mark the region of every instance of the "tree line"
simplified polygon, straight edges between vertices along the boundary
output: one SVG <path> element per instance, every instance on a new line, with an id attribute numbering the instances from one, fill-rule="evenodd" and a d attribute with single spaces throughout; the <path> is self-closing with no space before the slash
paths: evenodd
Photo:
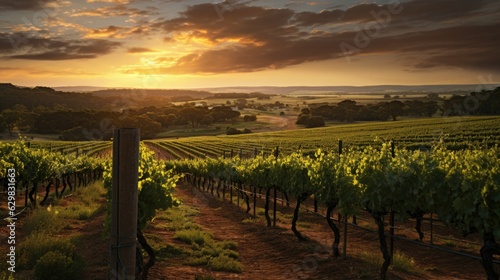
<path id="1" fill-rule="evenodd" d="M 411 100 L 405 101 L 395 100 L 362 105 L 353 100 L 345 100 L 335 104 L 321 104 L 310 106 L 301 110 L 296 123 L 310 127 L 317 127 L 324 126 L 326 120 L 345 122 L 364 121 L 384 121 L 389 119 L 394 121 L 403 116 L 422 117 L 431 117 L 436 115 L 447 116 L 480 115 L 500 115 L 500 87 L 493 90 L 483 90 L 480 92 L 473 92 L 468 95 L 454 95 L 448 99 L 445 99 L 433 96 L 432 100 Z"/>
<path id="2" fill-rule="evenodd" d="M 21 131 L 43 134 L 61 134 L 60 139 L 65 140 L 95 140 L 96 136 L 100 140 L 106 140 L 112 138 L 113 127 L 139 127 L 141 131 L 141 139 L 147 139 L 154 138 L 156 134 L 163 131 L 171 126 L 178 125 L 190 126 L 209 125 L 213 123 L 230 121 L 240 116 L 240 112 L 226 106 L 210 107 L 195 107 L 188 103 L 179 106 L 169 105 L 158 107 L 151 106 L 138 109 L 125 109 L 121 111 L 93 110 L 78 110 L 66 108 L 56 108 L 38 107 L 30 111 L 23 105 L 16 105 L 9 109 L 3 110 L 0 114 L 0 131 L 8 130 L 11 132 L 16 128 Z"/>

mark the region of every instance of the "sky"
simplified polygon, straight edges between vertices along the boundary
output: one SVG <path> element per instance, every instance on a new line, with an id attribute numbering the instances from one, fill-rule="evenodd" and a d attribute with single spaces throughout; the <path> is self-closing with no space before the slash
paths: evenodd
<path id="1" fill-rule="evenodd" d="M 500 82 L 500 0 L 418 0 L 334 1 L 310 0 L 280 1 L 258 0 L 73 0 L 0 0 L 0 82 L 24 86 L 88 86 L 154 88 L 191 88 L 237 86 L 333 86 L 453 84 L 475 84 L 496 83 Z"/>

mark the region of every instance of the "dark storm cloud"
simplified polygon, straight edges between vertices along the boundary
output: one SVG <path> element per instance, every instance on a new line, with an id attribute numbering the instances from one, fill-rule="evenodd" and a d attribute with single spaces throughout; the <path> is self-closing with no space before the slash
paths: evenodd
<path id="1" fill-rule="evenodd" d="M 369 22 L 374 20 L 374 15 L 384 13 L 384 11 L 397 11 L 390 14 L 390 19 L 392 23 L 407 22 L 407 23 L 420 21 L 428 23 L 451 19 L 459 20 L 457 19 L 468 17 L 477 13 L 489 3 L 496 3 L 492 0 L 488 1 L 484 0 L 473 1 L 467 0 L 414 0 L 409 2 L 401 3 L 398 1 L 392 1 L 388 4 L 384 5 L 379 5 L 372 3 L 365 3 L 354 6 L 345 10 L 337 9 L 320 11 L 320 13 L 306 12 L 297 13 L 295 19 L 296 23 L 302 26 L 314 26 L 332 23 Z"/>
<path id="2" fill-rule="evenodd" d="M 59 60 L 82 59 L 95 58 L 109 53 L 121 46 L 121 43 L 107 40 L 90 39 L 78 40 L 65 40 L 57 38 L 26 37 L 25 34 L 19 33 L 15 34 L 0 34 L 0 54 L 3 58 L 37 60 Z"/>
<path id="3" fill-rule="evenodd" d="M 166 38 L 174 38 L 177 33 L 205 39 L 217 44 L 226 40 L 233 42 L 229 45 L 194 52 L 179 59 L 174 66 L 162 70 L 166 73 L 210 73 L 243 72 L 280 68 L 312 61 L 343 58 L 345 51 L 340 45 L 347 44 L 356 50 L 349 55 L 369 54 L 410 55 L 416 60 L 411 63 L 415 69 L 426 69 L 443 66 L 495 70 L 500 70 L 499 57 L 496 50 L 500 42 L 500 37 L 495 35 L 500 28 L 500 17 L 493 16 L 500 13 L 500 7 L 495 0 L 486 1 L 448 0 L 415 0 L 401 3 L 394 1 L 395 5 L 360 4 L 344 10 L 339 9 L 325 10 L 317 13 L 311 12 L 296 12 L 291 9 L 266 8 L 237 3 L 225 9 L 222 18 L 215 4 L 203 4 L 191 6 L 176 18 L 157 22 L 149 26 L 154 30 L 158 30 L 164 33 Z M 367 24 L 378 25 L 379 31 L 367 37 L 365 29 Z M 362 45 L 356 42 L 362 36 L 369 39 Z"/>
<path id="4" fill-rule="evenodd" d="M 40 10 L 44 8 L 48 5 L 50 4 L 54 4 L 58 3 L 58 0 L 0 0 L 0 10 Z"/>

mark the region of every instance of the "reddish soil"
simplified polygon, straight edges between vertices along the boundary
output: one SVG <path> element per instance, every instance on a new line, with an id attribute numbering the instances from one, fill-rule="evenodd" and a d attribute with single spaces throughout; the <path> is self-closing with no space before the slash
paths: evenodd
<path id="1" fill-rule="evenodd" d="M 360 256 L 367 253 L 381 257 L 377 236 L 374 232 L 348 227 L 347 258 L 330 258 L 333 235 L 323 218 L 311 213 L 305 213 L 300 216 L 299 221 L 307 221 L 310 227 L 297 227 L 309 240 L 300 243 L 290 230 L 290 223 L 278 223 L 277 227 L 266 227 L 262 219 L 252 222 L 242 223 L 251 216 L 235 205 L 194 188 L 183 185 L 177 189 L 177 195 L 185 205 L 198 209 L 199 214 L 191 218 L 219 240 L 232 240 L 238 243 L 239 258 L 243 265 L 243 273 L 211 272 L 202 267 L 195 267 L 184 265 L 181 259 L 158 260 L 154 267 L 150 270 L 150 279 L 194 279 L 195 275 L 211 275 L 218 279 L 378 279 L 378 267 L 368 263 Z M 486 279 L 485 273 L 479 261 L 401 241 L 395 241 L 395 248 L 414 258 L 416 263 L 422 270 L 422 275 L 413 275 L 389 269 L 388 279 Z M 107 279 L 107 269 L 109 253 L 108 241 L 103 237 L 105 210 L 96 217 L 85 221 L 74 221 L 58 236 L 81 235 L 78 240 L 77 251 L 84 258 L 86 265 L 83 279 Z M 145 231 L 145 235 L 164 236 L 164 243 L 181 245 L 180 241 L 173 239 L 173 232 L 161 229 L 157 224 L 165 222 L 157 219 Z M 288 214 L 293 211 L 289 208 L 278 205 L 278 211 Z M 69 196 L 63 200 L 64 204 L 70 205 L 74 197 Z M 19 238 L 23 238 L 21 223 L 17 229 Z M 258 207 L 263 207 L 263 202 L 258 199 Z M 2 229 L 2 237 L 7 234 Z M 495 270 L 500 271 L 498 264 Z"/>
<path id="2" fill-rule="evenodd" d="M 348 233 L 347 258 L 332 259 L 329 254 L 333 236 L 331 231 L 324 220 L 313 214 L 304 214 L 298 220 L 310 222 L 310 228 L 298 228 L 310 241 L 299 242 L 289 228 L 290 224 L 278 224 L 278 227 L 267 227 L 262 222 L 242 223 L 243 220 L 252 217 L 235 205 L 218 199 L 195 188 L 183 186 L 178 188 L 177 195 L 186 205 L 199 209 L 199 214 L 193 219 L 205 229 L 221 240 L 232 240 L 237 242 L 239 255 L 244 268 L 242 273 L 209 272 L 200 267 L 186 267 L 175 261 L 160 261 L 153 267 L 151 273 L 152 279 L 194 279 L 194 275 L 209 273 L 219 279 L 378 279 L 378 267 L 369 264 L 359 256 L 367 252 L 381 257 L 376 233 L 350 227 Z M 395 248 L 414 258 L 417 265 L 422 268 L 422 275 L 412 275 L 390 269 L 388 279 L 485 279 L 485 274 L 482 267 L 478 261 L 452 254 L 431 249 L 401 241 L 395 241 Z M 162 233 L 170 243 L 178 243 L 172 238 L 173 232 L 159 232 L 152 228 L 152 233 Z M 292 209 L 278 206 L 278 210 L 284 213 L 290 213 Z"/>

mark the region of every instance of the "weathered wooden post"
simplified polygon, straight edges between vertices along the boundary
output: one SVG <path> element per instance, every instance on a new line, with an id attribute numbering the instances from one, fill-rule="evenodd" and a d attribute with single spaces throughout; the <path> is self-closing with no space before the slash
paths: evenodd
<path id="1" fill-rule="evenodd" d="M 348 217 L 346 214 L 344 217 L 344 222 L 343 235 L 344 233 L 343 240 L 343 246 L 342 250 L 343 258 L 346 259 L 347 257 L 347 233 L 348 221 Z M 339 140 L 339 148 L 338 153 L 339 151 L 339 156 L 342 154 L 343 150 L 343 141 L 341 140 Z M 339 224 L 341 220 L 341 216 L 339 212 L 338 216 Z"/>
<path id="2" fill-rule="evenodd" d="M 139 137 L 139 129 L 131 128 L 122 128 L 114 130 L 113 155 L 112 180 L 112 207 L 111 226 L 110 243 L 111 241 L 109 279 L 135 279 L 136 270 L 136 248 L 137 226 L 138 192 Z"/>
<path id="3" fill-rule="evenodd" d="M 274 191 L 273 208 L 273 227 L 277 226 L 276 225 L 277 200 L 277 190 L 275 185 L 274 187 Z M 279 154 L 279 146 L 277 146 L 274 152 L 274 155 L 276 159 L 278 158 Z"/>
<path id="4" fill-rule="evenodd" d="M 394 254 L 394 211 L 391 211 L 390 214 L 390 222 L 389 220 L 390 228 L 390 249 L 389 247 L 390 253 L 389 251 L 391 258 L 391 264 L 393 264 Z M 393 159 L 395 156 L 395 143 L 392 139 L 391 144 L 391 155 Z"/>

